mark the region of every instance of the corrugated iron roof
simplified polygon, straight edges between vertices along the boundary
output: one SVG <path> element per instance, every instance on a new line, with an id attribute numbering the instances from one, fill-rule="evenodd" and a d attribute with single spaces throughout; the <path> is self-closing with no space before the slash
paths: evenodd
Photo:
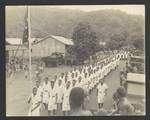
<path id="1" fill-rule="evenodd" d="M 6 38 L 6 43 L 13 45 L 17 45 L 22 44 L 22 38 Z M 31 42 L 32 44 L 35 40 L 39 40 L 43 38 L 31 38 Z"/>
<path id="2" fill-rule="evenodd" d="M 74 44 L 72 40 L 73 39 L 70 39 L 60 36 L 51 35 L 51 37 L 67 45 L 73 45 Z"/>
<path id="3" fill-rule="evenodd" d="M 32 44 L 38 44 L 38 43 L 47 39 L 51 37 L 52 38 L 66 45 L 74 45 L 73 41 L 71 40 L 73 39 L 69 39 L 61 36 L 52 35 L 48 35 L 50 36 L 46 36 L 46 37 L 42 39 L 37 41 L 38 42 L 36 42 Z"/>
<path id="4" fill-rule="evenodd" d="M 22 44 L 22 39 L 20 38 L 6 38 L 6 42 L 10 44 L 15 45 Z"/>
<path id="5" fill-rule="evenodd" d="M 48 35 L 50 36 L 46 36 L 45 38 L 31 38 L 31 43 L 34 44 L 38 44 L 38 43 L 51 37 L 52 38 L 60 42 L 61 42 L 66 45 L 73 45 L 74 44 L 72 40 L 72 39 L 67 38 L 60 36 L 52 35 Z M 12 45 L 17 45 L 22 44 L 22 39 L 20 38 L 6 38 L 6 42 Z"/>

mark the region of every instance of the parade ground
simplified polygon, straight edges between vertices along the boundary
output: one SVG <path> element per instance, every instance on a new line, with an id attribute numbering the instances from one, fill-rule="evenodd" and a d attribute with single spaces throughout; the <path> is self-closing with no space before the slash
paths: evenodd
<path id="1" fill-rule="evenodd" d="M 31 94 L 32 86 L 32 81 L 28 80 L 30 79 L 25 79 L 24 74 L 24 72 L 17 72 L 19 73 L 15 73 L 15 75 L 10 78 L 6 78 L 6 116 L 27 116 L 29 108 L 29 104 L 27 103 L 28 99 Z M 109 73 L 104 79 L 109 88 L 108 91 L 104 104 L 104 108 L 109 111 L 112 107 L 112 103 L 113 101 L 112 96 L 115 91 L 120 84 L 120 68 L 121 70 L 124 66 L 125 68 L 125 61 L 120 61 L 119 67 L 115 70 Z M 65 72 L 71 70 L 72 68 L 68 66 L 58 66 L 60 67 L 55 67 L 45 68 L 43 75 L 42 73 L 42 77 L 44 76 L 48 76 L 49 78 L 53 78 L 55 74 L 56 75 L 60 75 L 61 72 Z M 96 89 L 94 89 L 90 96 L 89 106 L 87 106 L 91 109 L 96 110 L 98 106 L 97 105 Z M 49 114 L 43 109 L 42 108 L 41 116 L 46 116 Z M 57 115 L 62 115 L 62 113 L 58 111 Z M 34 65 L 32 69 L 34 73 Z"/>

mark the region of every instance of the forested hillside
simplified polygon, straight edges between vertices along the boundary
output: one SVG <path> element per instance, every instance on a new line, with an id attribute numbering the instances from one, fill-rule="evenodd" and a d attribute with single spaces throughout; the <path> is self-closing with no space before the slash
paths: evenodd
<path id="1" fill-rule="evenodd" d="M 33 7 L 31 9 L 31 19 L 32 37 L 43 37 L 50 34 L 58 35 L 71 38 L 72 36 L 73 30 L 77 24 L 81 22 L 86 23 L 86 22 L 90 24 L 92 28 L 96 33 L 98 37 L 99 41 L 110 41 L 110 40 L 118 38 L 122 40 L 126 40 L 130 41 L 135 39 L 136 38 L 142 40 L 143 33 L 144 29 L 144 16 L 136 15 L 131 15 L 121 11 L 117 10 L 103 10 L 90 12 L 86 12 L 74 10 L 68 10 L 55 8 L 51 9 L 46 7 L 45 8 L 39 7 L 41 8 Z M 6 14 L 6 36 L 9 37 L 23 37 L 24 19 L 26 9 L 21 7 L 19 8 L 7 9 Z"/>

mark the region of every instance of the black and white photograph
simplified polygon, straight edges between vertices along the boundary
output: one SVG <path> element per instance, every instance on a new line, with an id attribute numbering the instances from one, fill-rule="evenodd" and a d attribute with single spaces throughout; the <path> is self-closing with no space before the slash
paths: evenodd
<path id="1" fill-rule="evenodd" d="M 25 5 L 11 6 L 7 5 L 5 8 L 5 61 L 6 87 L 6 116 L 23 116 L 27 117 L 32 116 L 93 116 L 144 116 L 146 113 L 146 94 L 145 67 L 145 6 L 133 4 L 131 5 Z"/>

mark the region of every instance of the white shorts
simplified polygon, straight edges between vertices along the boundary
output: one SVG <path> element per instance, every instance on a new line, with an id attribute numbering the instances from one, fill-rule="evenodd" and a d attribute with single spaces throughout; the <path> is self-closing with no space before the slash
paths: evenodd
<path id="1" fill-rule="evenodd" d="M 59 96 L 57 99 L 57 103 L 62 103 L 62 97 Z"/>
<path id="2" fill-rule="evenodd" d="M 103 95 L 98 95 L 98 103 L 104 103 L 104 100 L 105 96 Z"/>
<path id="3" fill-rule="evenodd" d="M 54 110 L 58 109 L 57 108 L 57 106 L 55 102 L 54 101 L 50 101 L 49 99 L 48 105 L 48 109 L 49 111 Z"/>
<path id="4" fill-rule="evenodd" d="M 70 104 L 69 103 L 65 103 L 65 101 L 62 105 L 62 111 L 70 111 Z"/>
<path id="5" fill-rule="evenodd" d="M 42 102 L 48 104 L 49 98 L 48 93 L 46 92 L 43 93 L 43 98 Z"/>
<path id="6" fill-rule="evenodd" d="M 64 98 L 63 101 L 62 107 L 62 111 L 70 111 L 70 109 L 69 98 Z"/>

